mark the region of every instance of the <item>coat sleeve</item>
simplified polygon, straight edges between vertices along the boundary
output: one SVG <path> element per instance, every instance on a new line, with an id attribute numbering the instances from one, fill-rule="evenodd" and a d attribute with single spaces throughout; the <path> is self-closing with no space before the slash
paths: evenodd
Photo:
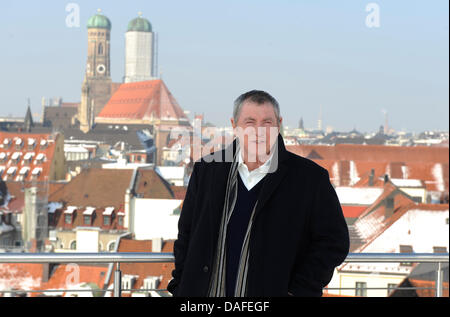
<path id="1" fill-rule="evenodd" d="M 181 279 L 183 272 L 184 263 L 189 245 L 192 222 L 198 186 L 199 170 L 199 163 L 197 161 L 195 164 L 189 181 L 187 190 L 178 222 L 178 234 L 177 239 L 174 243 L 175 268 L 172 272 L 173 279 L 168 283 L 167 290 L 175 297 L 177 293 L 177 287 Z"/>
<path id="2" fill-rule="evenodd" d="M 314 196 L 313 209 L 311 212 L 309 224 L 309 243 L 305 253 L 297 256 L 298 259 L 292 275 L 289 287 L 289 291 L 290 295 L 299 296 L 322 296 L 322 290 L 330 281 L 333 275 L 334 269 L 344 261 L 349 251 L 349 237 L 348 228 L 344 218 L 341 206 L 336 193 L 330 182 L 328 171 L 323 168 L 319 175 L 318 186 Z"/>

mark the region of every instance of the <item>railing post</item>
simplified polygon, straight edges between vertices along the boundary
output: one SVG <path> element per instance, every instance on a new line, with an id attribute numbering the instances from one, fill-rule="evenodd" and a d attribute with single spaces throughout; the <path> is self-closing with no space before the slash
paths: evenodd
<path id="1" fill-rule="evenodd" d="M 443 271 L 441 266 L 441 262 L 438 262 L 438 267 L 436 277 L 436 297 L 442 297 L 443 295 Z"/>
<path id="2" fill-rule="evenodd" d="M 117 262 L 116 271 L 115 269 L 114 276 L 114 297 L 121 297 L 121 275 L 120 266 L 120 262 Z"/>

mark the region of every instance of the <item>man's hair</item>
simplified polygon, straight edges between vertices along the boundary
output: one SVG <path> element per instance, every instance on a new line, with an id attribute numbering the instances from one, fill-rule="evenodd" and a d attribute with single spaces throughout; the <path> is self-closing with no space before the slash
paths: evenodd
<path id="1" fill-rule="evenodd" d="M 254 102 L 259 105 L 267 102 L 272 104 L 275 114 L 277 121 L 279 121 L 280 113 L 280 109 L 279 104 L 274 97 L 273 97 L 268 93 L 264 91 L 256 90 L 252 90 L 241 95 L 236 99 L 234 103 L 233 116 L 235 123 L 237 123 L 244 101 L 249 101 Z"/>

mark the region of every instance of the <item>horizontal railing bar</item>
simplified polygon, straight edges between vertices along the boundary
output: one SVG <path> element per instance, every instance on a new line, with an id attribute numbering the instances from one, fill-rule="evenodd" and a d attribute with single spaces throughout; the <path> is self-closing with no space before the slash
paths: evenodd
<path id="1" fill-rule="evenodd" d="M 113 290 L 109 289 L 51 289 L 47 290 L 43 289 L 39 290 L 27 290 L 16 289 L 12 290 L 0 290 L 0 293 L 29 293 L 27 292 L 33 293 L 54 292 L 94 292 L 92 293 L 101 292 L 113 292 Z M 136 291 L 136 292 L 140 291 L 144 292 L 147 291 L 168 292 L 168 290 L 166 289 L 122 289 L 122 293 L 124 291 Z"/>
<path id="2" fill-rule="evenodd" d="M 0 263 L 119 263 L 161 263 L 174 262 L 174 257 L 172 253 L 159 253 L 137 252 L 114 252 L 110 253 L 0 253 Z"/>
<path id="3" fill-rule="evenodd" d="M 174 262 L 174 258 L 173 253 L 126 252 L 113 252 L 111 253 L 0 253 L 0 263 L 147 263 L 161 263 Z M 371 262 L 375 263 L 392 262 L 438 263 L 449 263 L 449 253 L 354 253 L 350 253 L 344 261 L 347 263 L 358 263 Z"/>
<path id="4" fill-rule="evenodd" d="M 368 287 L 364 288 L 348 287 L 344 287 L 340 288 L 328 288 L 325 290 L 357 290 L 355 289 L 362 290 L 387 290 L 390 288 L 384 287 Z M 392 291 L 397 290 L 436 290 L 436 288 L 434 287 L 396 287 L 391 289 Z"/>

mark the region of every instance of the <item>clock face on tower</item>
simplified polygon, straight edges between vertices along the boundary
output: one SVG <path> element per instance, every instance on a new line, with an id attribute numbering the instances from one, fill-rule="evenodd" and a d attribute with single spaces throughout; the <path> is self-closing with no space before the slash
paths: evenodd
<path id="1" fill-rule="evenodd" d="M 97 66 L 97 71 L 100 75 L 101 74 L 105 73 L 106 68 L 105 67 L 103 64 L 101 64 Z"/>

